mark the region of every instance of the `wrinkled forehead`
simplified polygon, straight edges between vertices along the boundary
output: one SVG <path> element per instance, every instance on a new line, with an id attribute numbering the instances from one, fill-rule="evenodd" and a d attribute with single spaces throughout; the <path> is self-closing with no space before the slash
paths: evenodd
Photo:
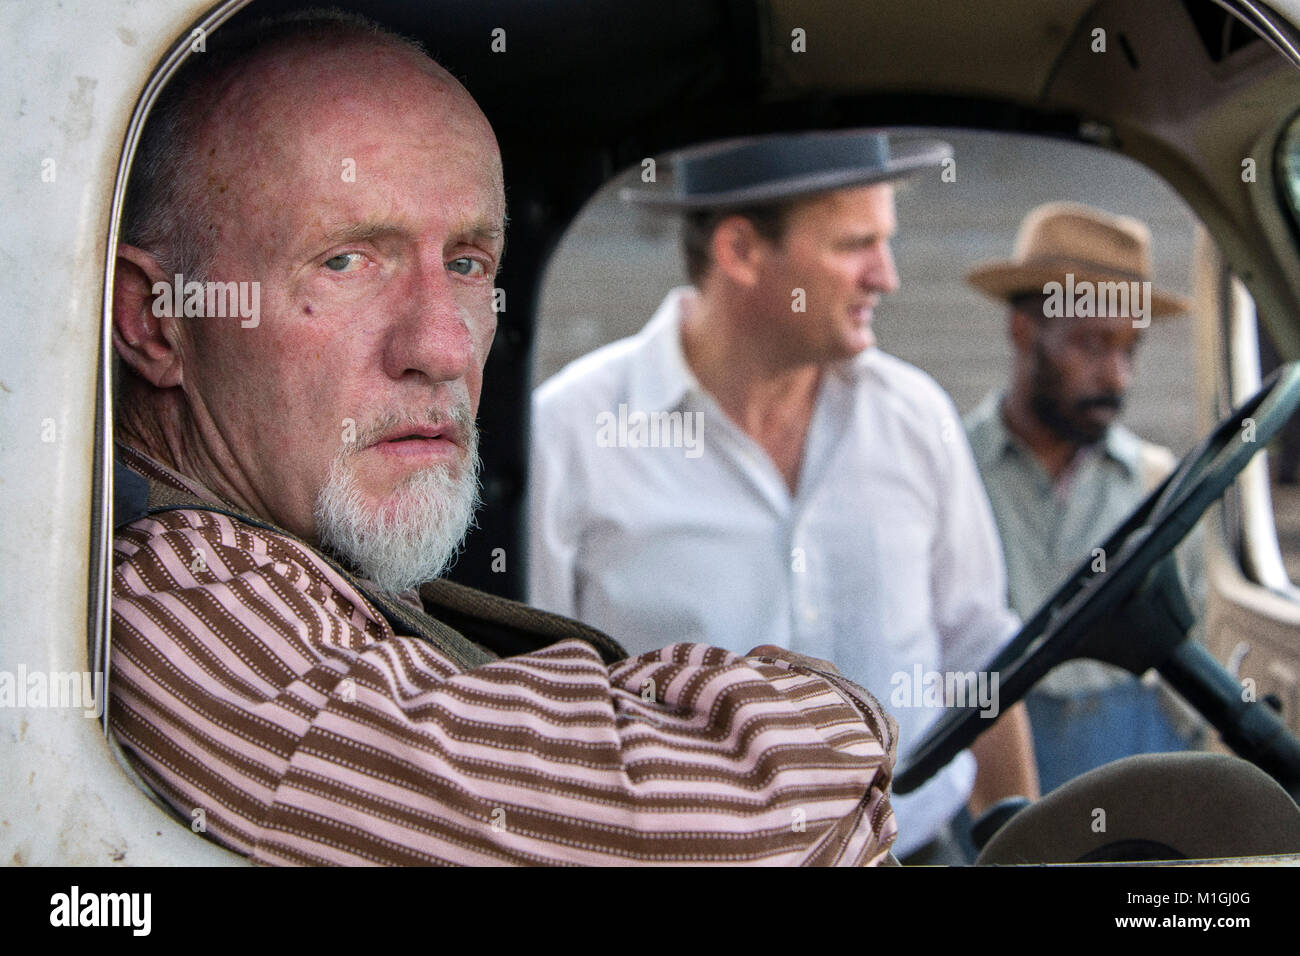
<path id="1" fill-rule="evenodd" d="M 376 40 L 351 40 L 326 46 L 304 42 L 262 53 L 217 86 L 198 143 L 210 199 L 253 197 L 264 190 L 289 189 L 295 183 L 341 178 L 346 163 L 382 160 L 388 146 L 424 150 L 428 164 L 447 168 L 471 166 L 481 171 L 486 182 L 499 189 L 501 161 L 492 127 L 467 91 L 441 67 L 412 49 Z"/>
<path id="2" fill-rule="evenodd" d="M 381 102 L 418 109 L 429 94 L 439 94 L 444 109 L 476 118 L 490 136 L 490 128 L 470 95 L 449 72 L 415 49 L 387 39 L 353 37 L 331 40 L 295 38 L 256 53 L 218 79 L 211 93 L 213 106 L 223 110 L 220 119 L 226 122 L 243 118 L 256 122 L 264 110 L 273 113 L 285 106 L 309 107 L 315 102 L 341 97 L 348 102 L 364 95 L 369 103 Z"/>

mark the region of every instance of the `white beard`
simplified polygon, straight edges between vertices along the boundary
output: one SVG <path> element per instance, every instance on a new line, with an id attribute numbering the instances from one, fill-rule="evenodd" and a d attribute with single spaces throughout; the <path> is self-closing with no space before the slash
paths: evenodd
<path id="1" fill-rule="evenodd" d="M 367 509 L 349 458 L 376 436 L 402 421 L 418 424 L 429 419 L 389 418 L 373 425 L 355 444 L 342 450 L 331 463 L 326 483 L 318 495 L 314 510 L 321 545 L 345 560 L 382 591 L 399 592 L 439 577 L 456 558 L 479 505 L 479 480 L 478 431 L 466 408 L 454 412 L 468 443 L 462 462 L 425 468 L 405 479 L 380 509 Z"/>

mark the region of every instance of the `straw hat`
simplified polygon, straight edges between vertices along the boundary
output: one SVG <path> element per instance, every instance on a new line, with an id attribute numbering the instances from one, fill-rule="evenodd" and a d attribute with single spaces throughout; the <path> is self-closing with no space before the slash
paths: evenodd
<path id="1" fill-rule="evenodd" d="M 1131 217 L 1118 216 L 1077 203 L 1053 202 L 1036 207 L 1027 214 L 1020 227 L 1011 259 L 982 263 L 967 273 L 966 280 L 975 288 L 994 299 L 1005 301 L 1026 293 L 1043 292 L 1047 283 L 1064 281 L 1067 273 L 1073 274 L 1075 287 L 1085 280 L 1094 283 L 1151 281 L 1150 231 L 1143 222 Z M 1189 310 L 1191 301 L 1176 294 L 1152 289 L 1150 296 L 1151 318 L 1163 318 Z"/>

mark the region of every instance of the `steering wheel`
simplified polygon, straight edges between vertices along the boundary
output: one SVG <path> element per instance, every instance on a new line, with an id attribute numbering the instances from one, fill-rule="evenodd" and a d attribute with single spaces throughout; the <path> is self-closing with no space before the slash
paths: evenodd
<path id="1" fill-rule="evenodd" d="M 1105 562 L 1094 572 L 1094 559 L 1086 559 L 1022 628 L 1018 635 L 987 665 L 986 672 L 999 674 L 999 715 L 1015 704 L 1052 668 L 1069 659 L 1083 655 L 1108 660 L 1140 674 L 1149 667 L 1167 665 L 1174 653 L 1193 646 L 1210 661 L 1214 660 L 1197 645 L 1184 644 L 1192 616 L 1168 556 L 1212 502 L 1218 499 L 1255 454 L 1280 430 L 1300 404 L 1300 362 L 1289 363 L 1273 373 L 1257 393 L 1228 415 L 1102 545 Z M 950 711 L 924 735 L 895 779 L 894 791 L 908 794 L 929 779 L 991 725 L 976 700 Z M 1143 585 L 1158 596 L 1177 626 L 1153 629 L 1165 640 L 1116 642 L 1097 636 L 1097 626 Z M 1179 671 L 1184 680 L 1214 680 L 1204 660 L 1197 659 Z M 1232 681 L 1230 691 L 1240 697 L 1240 687 Z M 1290 746 L 1284 760 L 1292 760 L 1296 748 Z M 1182 671 L 1197 670 L 1190 679 Z"/>

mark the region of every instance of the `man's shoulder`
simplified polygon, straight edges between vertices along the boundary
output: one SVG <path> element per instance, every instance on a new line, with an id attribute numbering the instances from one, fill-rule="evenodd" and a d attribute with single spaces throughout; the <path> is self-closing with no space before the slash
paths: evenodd
<path id="1" fill-rule="evenodd" d="M 581 623 L 443 579 L 428 582 L 419 589 L 419 600 L 428 621 L 392 596 L 381 600 L 309 545 L 289 535 L 221 511 L 196 506 L 171 508 L 138 518 L 114 531 L 115 600 L 156 602 L 168 593 L 204 593 L 229 616 L 256 607 L 257 618 L 287 639 L 306 621 L 318 626 L 322 612 L 339 622 L 330 632 L 355 626 L 367 632 L 362 641 L 395 636 L 433 633 L 432 645 L 456 662 L 458 658 L 447 653 L 449 644 L 462 649 L 467 641 L 491 652 L 484 660 L 534 651 L 572 637 L 593 646 L 607 664 L 626 658 L 626 652 L 608 636 Z M 271 593 L 280 599 L 267 603 L 262 599 Z"/>
<path id="2" fill-rule="evenodd" d="M 588 412 L 609 410 L 632 394 L 638 394 L 642 400 L 653 402 L 679 390 L 690 374 L 685 370 L 678 340 L 681 317 L 696 295 L 692 287 L 682 286 L 670 291 L 642 329 L 634 335 L 611 342 L 570 362 L 536 389 L 533 395 L 534 413 L 552 420 Z"/>
<path id="3" fill-rule="evenodd" d="M 968 433 L 972 433 L 988 429 L 997 423 L 1001 391 L 996 390 L 986 395 L 979 403 L 963 416 L 963 423 Z"/>
<path id="4" fill-rule="evenodd" d="M 946 390 L 928 373 L 907 361 L 876 348 L 860 358 L 859 381 L 870 384 L 871 389 L 886 396 L 902 410 L 931 419 L 956 417 L 955 405 Z"/>
<path id="5" fill-rule="evenodd" d="M 272 573 L 278 577 L 296 580 L 301 575 L 328 582 L 335 588 L 341 583 L 328 562 L 311 547 L 288 534 L 267 526 L 255 525 L 220 508 L 194 504 L 169 507 L 139 516 L 113 530 L 114 568 L 130 562 L 137 571 L 145 565 L 162 573 L 156 579 L 145 576 L 134 578 L 136 589 L 158 591 L 223 584 L 248 573 Z"/>
<path id="6" fill-rule="evenodd" d="M 614 398 L 626 390 L 631 369 L 645 345 L 643 338 L 638 334 L 609 343 L 570 362 L 539 386 L 533 396 L 535 410 L 540 414 L 587 405 L 599 405 L 604 408 Z"/>
<path id="7" fill-rule="evenodd" d="M 224 607 L 244 606 L 273 593 L 286 600 L 274 602 L 275 613 L 263 611 L 282 623 L 315 617 L 321 609 L 352 622 L 368 621 L 363 627 L 384 629 L 383 617 L 373 608 L 361 587 L 314 546 L 259 518 L 213 503 L 190 500 L 169 501 L 156 484 L 151 485 L 150 510 L 118 524 L 113 533 L 114 600 L 160 600 L 165 595 L 204 594 Z"/>
<path id="8" fill-rule="evenodd" d="M 1006 431 L 1001 419 L 999 408 L 1002 396 L 1000 390 L 993 390 L 963 417 L 963 426 L 977 462 L 982 471 L 989 467 L 999 456 L 1006 441 Z"/>

